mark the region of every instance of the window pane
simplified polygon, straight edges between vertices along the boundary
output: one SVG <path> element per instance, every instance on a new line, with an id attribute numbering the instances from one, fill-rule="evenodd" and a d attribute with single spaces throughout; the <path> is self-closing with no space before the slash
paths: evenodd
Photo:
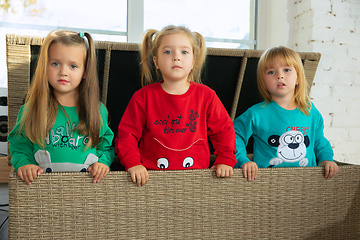
<path id="1" fill-rule="evenodd" d="M 250 8 L 251 0 L 228 0 L 224 1 L 214 0 L 185 0 L 179 1 L 157 0 L 144 0 L 144 28 L 147 29 L 153 28 L 159 30 L 170 24 L 187 26 L 191 31 L 196 31 L 202 34 L 204 38 L 215 38 L 235 40 L 253 40 L 250 36 Z M 249 44 L 230 43 L 218 41 L 217 43 L 207 42 L 207 47 L 214 47 L 237 48 L 248 48 Z"/>
<path id="2" fill-rule="evenodd" d="M 126 42 L 127 20 L 127 0 L 102 0 L 97 2 L 86 0 L 16 0 L 0 1 L 0 87 L 6 87 L 7 83 L 6 58 L 6 49 L 5 34 L 14 34 L 46 37 L 50 31 L 59 28 L 68 28 L 74 31 L 89 31 L 95 40 L 117 41 Z"/>
<path id="3" fill-rule="evenodd" d="M 0 11 L 1 15 L 0 20 L 2 26 L 21 28 L 23 23 L 31 26 L 22 26 L 27 29 L 40 30 L 43 37 L 42 30 L 47 33 L 59 27 L 77 30 L 77 29 L 92 32 L 91 29 L 102 30 L 100 31 L 93 31 L 94 38 L 104 40 L 109 38 L 102 36 L 103 31 L 109 31 L 109 34 L 114 34 L 119 36 L 118 32 L 127 32 L 127 0 L 119 0 L 115 1 L 109 0 L 103 0 L 96 3 L 91 3 L 87 0 L 64 0 L 58 1 L 50 0 L 10 0 L 7 9 L 1 8 Z"/>

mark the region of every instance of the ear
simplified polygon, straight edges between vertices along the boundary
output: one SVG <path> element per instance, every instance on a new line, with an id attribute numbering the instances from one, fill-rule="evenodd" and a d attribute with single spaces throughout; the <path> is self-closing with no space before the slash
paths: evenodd
<path id="1" fill-rule="evenodd" d="M 281 144 L 279 142 L 280 136 L 278 135 L 271 135 L 268 139 L 268 143 L 270 146 L 277 147 Z"/>
<path id="2" fill-rule="evenodd" d="M 159 66 L 158 66 L 156 57 L 154 55 L 153 60 L 154 64 L 157 70 L 158 68 L 159 70 Z"/>
<path id="3" fill-rule="evenodd" d="M 308 136 L 306 136 L 308 135 L 304 136 L 304 143 L 307 148 L 310 144 L 310 140 Z"/>

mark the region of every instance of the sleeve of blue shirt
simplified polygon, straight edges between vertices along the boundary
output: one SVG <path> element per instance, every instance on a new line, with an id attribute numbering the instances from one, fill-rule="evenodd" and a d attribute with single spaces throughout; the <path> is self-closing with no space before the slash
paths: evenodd
<path id="1" fill-rule="evenodd" d="M 237 161 L 235 168 L 241 168 L 243 164 L 250 161 L 248 157 L 247 156 L 246 147 L 248 143 L 249 138 L 252 136 L 253 132 L 253 114 L 250 108 L 248 110 L 234 120 L 234 125 L 236 141 L 236 147 L 237 151 L 235 154 Z"/>

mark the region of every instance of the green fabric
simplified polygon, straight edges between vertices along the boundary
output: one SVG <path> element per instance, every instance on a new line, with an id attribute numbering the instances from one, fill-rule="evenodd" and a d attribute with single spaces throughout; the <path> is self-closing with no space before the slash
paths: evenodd
<path id="1" fill-rule="evenodd" d="M 98 157 L 98 162 L 110 166 L 114 158 L 114 151 L 111 146 L 114 134 L 109 127 L 107 119 L 108 114 L 106 109 L 103 104 L 101 104 L 100 111 L 103 124 L 100 133 L 99 145 L 95 148 L 90 147 L 85 150 L 88 136 L 79 135 L 77 131 L 73 132 L 72 129 L 74 129 L 78 123 L 79 119 L 77 114 L 76 107 L 63 107 L 71 121 L 71 125 L 60 106 L 55 123 L 45 140 L 45 149 L 51 157 L 51 163 L 62 163 L 83 164 L 90 153 Z M 11 163 L 14 167 L 16 171 L 23 166 L 29 164 L 39 165 L 36 161 L 34 155 L 37 153 L 44 153 L 38 144 L 32 143 L 27 137 L 24 132 L 19 133 L 20 122 L 23 115 L 23 105 L 19 112 L 16 126 L 14 128 L 9 134 L 8 138 L 11 157 Z"/>

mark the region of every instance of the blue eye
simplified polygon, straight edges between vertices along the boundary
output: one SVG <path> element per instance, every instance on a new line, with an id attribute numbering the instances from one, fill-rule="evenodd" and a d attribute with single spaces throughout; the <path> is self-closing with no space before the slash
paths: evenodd
<path id="1" fill-rule="evenodd" d="M 56 62 L 52 63 L 51 65 L 56 67 L 60 65 Z"/>
<path id="2" fill-rule="evenodd" d="M 286 72 L 290 72 L 292 70 L 288 69 L 283 70 Z"/>
<path id="3" fill-rule="evenodd" d="M 70 65 L 70 68 L 73 69 L 77 68 L 77 66 L 75 65 Z"/>
<path id="4" fill-rule="evenodd" d="M 268 74 L 274 74 L 275 72 L 271 70 L 272 71 L 268 71 Z"/>
<path id="5" fill-rule="evenodd" d="M 188 51 L 182 51 L 182 54 L 186 55 L 187 53 L 188 55 Z"/>
<path id="6" fill-rule="evenodd" d="M 171 51 L 167 50 L 169 51 L 165 51 L 165 54 L 171 54 Z"/>

